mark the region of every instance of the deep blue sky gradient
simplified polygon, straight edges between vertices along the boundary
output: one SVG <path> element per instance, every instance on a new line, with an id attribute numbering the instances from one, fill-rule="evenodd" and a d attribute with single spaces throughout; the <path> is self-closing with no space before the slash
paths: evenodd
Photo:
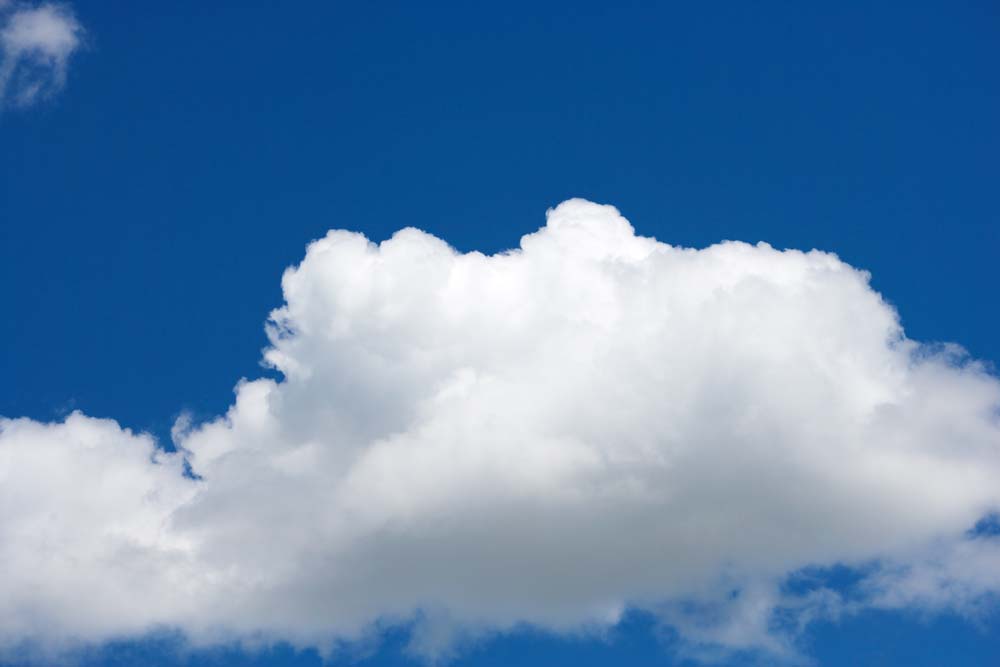
<path id="1" fill-rule="evenodd" d="M 544 223 L 544 210 L 573 195 L 618 206 L 641 233 L 674 244 L 702 246 L 727 238 L 831 251 L 872 272 L 874 285 L 898 308 L 911 338 L 958 342 L 977 357 L 1000 361 L 996 291 L 1000 278 L 1000 9 L 996 2 L 550 3 L 203 2 L 119 3 L 77 0 L 76 13 L 89 32 L 87 49 L 73 61 L 66 90 L 38 108 L 0 113 L 0 414 L 50 420 L 76 408 L 164 438 L 182 409 L 206 418 L 226 410 L 237 378 L 259 376 L 264 318 L 280 301 L 281 270 L 302 258 L 305 244 L 333 227 L 360 230 L 376 241 L 409 224 L 430 231 L 462 250 L 501 251 Z M 820 665 L 996 665 L 1000 652 L 1000 620 L 987 618 L 978 629 L 958 619 L 876 614 L 815 628 L 810 640 Z M 517 635 L 488 642 L 465 656 L 458 664 L 672 664 L 668 644 L 648 619 L 632 618 L 611 643 Z M 93 655 L 94 664 L 132 664 L 137 651 L 149 665 L 189 664 L 168 639 L 111 647 Z M 317 656 L 280 650 L 264 658 L 231 651 L 196 658 L 199 665 L 314 664 Z M 377 664 L 400 664 L 399 648 L 390 641 Z"/>

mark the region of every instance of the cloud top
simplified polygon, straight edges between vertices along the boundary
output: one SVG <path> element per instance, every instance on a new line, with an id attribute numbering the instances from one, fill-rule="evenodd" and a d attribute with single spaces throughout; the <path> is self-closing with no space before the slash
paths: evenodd
<path id="1" fill-rule="evenodd" d="M 869 285 L 869 276 L 829 254 L 727 242 L 697 251 L 639 236 L 615 208 L 572 199 L 549 211 L 546 227 L 521 239 L 520 248 L 500 254 L 460 253 L 438 238 L 409 227 L 379 245 L 348 231 L 333 231 L 309 246 L 303 261 L 282 276 L 285 303 L 270 315 L 266 359 L 284 377 L 240 382 L 228 414 L 203 424 L 178 423 L 173 434 L 180 453 L 159 452 L 148 437 L 78 414 L 57 425 L 15 419 L 0 423 L 0 566 L 13 575 L 0 582 L 0 626 L 10 640 L 100 640 L 163 625 L 181 628 L 196 642 L 235 638 L 278 639 L 322 647 L 358 639 L 388 623 L 414 623 L 413 649 L 439 657 L 464 637 L 528 624 L 560 633 L 609 627 L 630 607 L 650 611 L 677 630 L 692 651 L 755 650 L 793 656 L 797 634 L 810 620 L 867 606 L 972 609 L 997 591 L 997 540 L 967 532 L 979 519 L 1000 507 L 1000 382 L 953 346 L 924 346 L 906 338 L 893 309 Z M 789 591 L 789 577 L 839 564 L 867 573 L 853 591 Z"/>
<path id="2" fill-rule="evenodd" d="M 35 6 L 23 4 L 0 4 L 0 90 L 0 105 L 29 106 L 55 93 L 64 86 L 70 58 L 80 47 L 84 31 L 69 5 L 46 3 Z"/>

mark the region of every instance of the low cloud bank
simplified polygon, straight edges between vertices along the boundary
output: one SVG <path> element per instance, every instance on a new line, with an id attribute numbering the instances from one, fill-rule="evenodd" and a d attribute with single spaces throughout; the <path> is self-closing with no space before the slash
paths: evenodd
<path id="1" fill-rule="evenodd" d="M 601 632 L 630 608 L 650 611 L 675 630 L 693 656 L 752 649 L 794 659 L 797 637 L 810 622 L 868 607 L 976 611 L 1000 589 L 999 540 L 969 529 L 1000 506 L 1000 382 L 954 346 L 922 346 L 906 338 L 895 312 L 869 285 L 869 277 L 830 254 L 727 242 L 699 250 L 674 247 L 640 236 L 614 208 L 573 199 L 548 212 L 547 226 L 522 238 L 519 249 L 495 255 L 457 252 L 440 239 L 409 227 L 377 246 L 358 233 L 330 231 L 281 279 L 286 303 L 270 315 L 266 359 L 284 378 L 241 381 L 228 414 L 204 424 L 179 421 L 173 432 L 178 454 L 160 451 L 149 437 L 79 413 L 51 425 L 18 418 L 0 424 L 0 644 L 96 642 L 164 627 L 179 628 L 196 644 L 245 639 L 327 647 L 368 637 L 390 624 L 413 624 L 412 650 L 436 659 L 476 635 L 529 625 L 557 633 Z M 848 590 L 789 586 L 790 577 L 835 566 L 858 568 L 858 582 Z"/>

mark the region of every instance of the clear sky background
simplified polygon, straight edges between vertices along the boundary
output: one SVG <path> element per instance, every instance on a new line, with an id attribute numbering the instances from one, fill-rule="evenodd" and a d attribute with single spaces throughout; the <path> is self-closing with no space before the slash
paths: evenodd
<path id="1" fill-rule="evenodd" d="M 502 251 L 543 224 L 545 210 L 572 196 L 613 204 L 644 234 L 675 245 L 700 247 L 725 239 L 828 250 L 873 274 L 873 286 L 898 308 L 908 336 L 923 341 L 957 341 L 982 360 L 1000 360 L 995 288 L 1000 282 L 1000 6 L 993 2 L 667 3 L 232 3 L 226 2 L 112 3 L 74 2 L 87 44 L 72 60 L 64 90 L 38 105 L 0 111 L 0 414 L 53 420 L 76 408 L 167 439 L 171 423 L 182 410 L 204 419 L 227 409 L 236 379 L 259 376 L 264 319 L 281 301 L 280 272 L 302 258 L 305 244 L 335 227 L 357 230 L 378 241 L 408 224 L 429 231 L 462 250 Z M 994 665 L 1000 652 L 1000 620 L 991 612 L 976 625 L 955 617 L 873 612 L 811 629 L 809 651 L 821 665 Z M 561 639 L 525 632 L 483 642 L 457 659 L 458 665 L 674 664 L 669 643 L 649 619 L 635 614 L 615 630 L 613 641 Z M 317 655 L 281 648 L 262 655 L 227 650 L 192 656 L 176 652 L 175 638 L 110 646 L 83 657 L 86 664 L 313 665 Z M 392 637 L 363 665 L 411 664 Z"/>

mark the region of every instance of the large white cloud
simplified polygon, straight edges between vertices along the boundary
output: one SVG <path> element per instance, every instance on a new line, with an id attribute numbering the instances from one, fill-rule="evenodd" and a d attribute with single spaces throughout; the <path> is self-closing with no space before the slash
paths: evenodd
<path id="1" fill-rule="evenodd" d="M 65 83 L 69 59 L 80 47 L 84 31 L 69 5 L 53 3 L 34 5 L 23 3 L 10 3 L 0 0 L 0 108 L 8 104 L 19 107 L 29 106 L 61 89 Z"/>
<path id="2" fill-rule="evenodd" d="M 546 227 L 521 239 L 520 249 L 492 256 L 458 253 L 443 241 L 410 227 L 377 246 L 359 234 L 336 230 L 310 245 L 304 261 L 282 277 L 286 304 L 272 313 L 266 359 L 284 378 L 243 381 L 228 414 L 207 424 L 178 423 L 173 436 L 181 454 L 156 453 L 150 438 L 78 414 L 59 424 L 6 420 L 0 433 L 0 626 L 6 641 L 96 641 L 161 626 L 180 627 L 195 641 L 248 638 L 324 646 L 365 636 L 386 623 L 415 622 L 414 649 L 437 655 L 465 636 L 527 624 L 562 633 L 607 627 L 628 607 L 650 610 L 675 628 L 695 651 L 756 648 L 789 655 L 796 631 L 813 619 L 869 605 L 973 608 L 1000 588 L 1000 550 L 993 539 L 968 533 L 978 519 L 1000 508 L 1000 382 L 952 346 L 921 346 L 904 336 L 895 311 L 869 286 L 868 275 L 829 255 L 728 242 L 695 251 L 639 237 L 613 207 L 572 199 L 549 212 Z M 793 594 L 783 584 L 792 573 L 835 565 L 863 566 L 869 574 L 848 599 L 820 588 Z M 196 475 L 183 476 L 184 458 Z"/>

